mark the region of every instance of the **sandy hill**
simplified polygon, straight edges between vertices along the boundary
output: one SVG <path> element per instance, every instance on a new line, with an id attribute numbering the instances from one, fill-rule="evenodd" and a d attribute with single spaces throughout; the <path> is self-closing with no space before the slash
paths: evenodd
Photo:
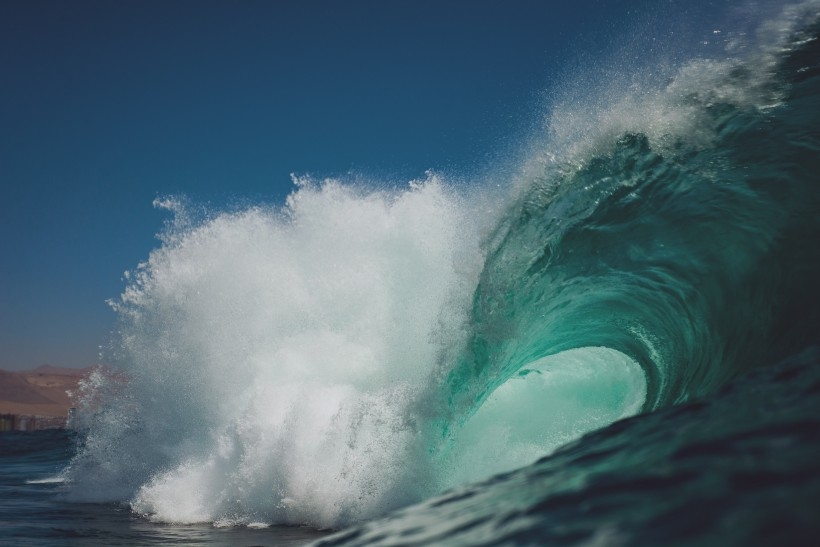
<path id="1" fill-rule="evenodd" d="M 0 414 L 11 414 L 65 417 L 72 404 L 66 391 L 75 390 L 80 379 L 90 372 L 91 368 L 81 369 L 70 369 L 44 365 L 33 370 L 27 371 L 8 371 L 0 370 Z"/>

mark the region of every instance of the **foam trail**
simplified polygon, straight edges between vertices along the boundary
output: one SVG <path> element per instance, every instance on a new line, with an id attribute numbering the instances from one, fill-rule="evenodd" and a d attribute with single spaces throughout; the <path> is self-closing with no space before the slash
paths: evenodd
<path id="1" fill-rule="evenodd" d="M 61 484 L 65 482 L 65 478 L 61 476 L 56 476 L 52 477 L 49 477 L 41 479 L 33 479 L 24 481 L 27 484 Z"/>

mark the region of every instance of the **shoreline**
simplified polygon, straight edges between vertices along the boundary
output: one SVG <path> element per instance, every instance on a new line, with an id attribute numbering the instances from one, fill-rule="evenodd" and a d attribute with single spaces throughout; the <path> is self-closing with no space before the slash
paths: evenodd
<path id="1" fill-rule="evenodd" d="M 0 414 L 0 433 L 7 432 L 15 432 L 38 431 L 54 429 L 65 429 L 69 427 L 71 411 L 65 416 L 38 415 L 24 414 Z"/>
<path id="2" fill-rule="evenodd" d="M 50 429 L 63 429 L 70 426 L 72 410 L 75 405 L 71 394 L 77 392 L 80 381 L 90 373 L 92 367 L 81 369 L 72 369 L 43 365 L 32 370 L 14 371 L 0 370 L 0 432 L 9 431 L 30 431 Z"/>

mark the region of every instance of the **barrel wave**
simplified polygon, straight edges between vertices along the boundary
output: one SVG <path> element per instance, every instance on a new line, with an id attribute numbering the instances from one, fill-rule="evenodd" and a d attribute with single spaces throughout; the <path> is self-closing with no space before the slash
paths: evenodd
<path id="1" fill-rule="evenodd" d="M 290 523 L 335 528 L 371 518 L 461 484 L 525 466 L 584 434 L 621 419 L 712 394 L 740 374 L 778 362 L 816 343 L 820 321 L 820 191 L 820 52 L 818 2 L 803 2 L 764 24 L 770 32 L 736 55 L 684 62 L 662 86 L 608 93 L 606 105 L 561 101 L 553 105 L 549 135 L 500 192 L 494 185 L 453 185 L 438 173 L 396 190 L 373 184 L 299 178 L 285 206 L 258 206 L 230 212 L 199 212 L 173 198 L 156 202 L 174 213 L 157 250 L 131 274 L 124 295 L 112 302 L 121 319 L 108 353 L 116 372 L 98 372 L 81 389 L 81 446 L 65 476 L 71 498 L 127 502 L 136 513 L 162 522 L 208 522 L 228 526 Z"/>
<path id="2" fill-rule="evenodd" d="M 588 410 L 569 417 L 552 410 L 568 428 L 538 446 L 553 448 L 576 434 L 641 410 L 647 411 L 711 393 L 740 373 L 778 361 L 816 341 L 818 291 L 814 281 L 820 259 L 815 243 L 820 229 L 817 214 L 818 133 L 810 129 L 818 123 L 817 26 L 795 28 L 788 23 L 811 21 L 812 11 L 797 10 L 778 22 L 789 42 L 766 45 L 748 60 L 690 61 L 665 88 L 613 101 L 614 106 L 596 119 L 601 126 L 558 159 L 551 154 L 494 233 L 472 304 L 472 334 L 465 357 L 450 374 L 447 385 L 450 407 L 469 410 L 443 427 L 450 435 L 452 422 L 488 421 L 483 404 L 518 407 L 524 421 L 540 415 L 529 401 L 507 396 L 509 403 L 499 403 L 496 390 L 510 382 L 526 382 L 534 363 L 539 374 L 544 357 L 554 356 L 546 373 L 562 368 L 562 354 L 573 371 L 589 367 L 587 383 L 575 399 Z M 608 349 L 606 361 L 619 364 L 620 377 L 613 377 L 593 365 L 604 347 Z M 612 393 L 625 392 L 602 411 L 596 384 Z M 547 401 L 563 397 L 572 384 L 542 395 Z M 552 426 L 538 423 L 543 436 Z"/>

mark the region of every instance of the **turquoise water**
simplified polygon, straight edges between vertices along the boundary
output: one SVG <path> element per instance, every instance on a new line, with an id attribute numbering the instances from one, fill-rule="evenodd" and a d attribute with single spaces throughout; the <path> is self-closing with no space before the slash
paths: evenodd
<path id="1" fill-rule="evenodd" d="M 53 441 L 62 447 L 48 491 L 65 507 L 99 508 L 151 530 L 207 530 L 275 545 L 280 530 L 343 531 L 323 544 L 805 544 L 818 530 L 813 518 L 820 498 L 817 346 L 820 323 L 820 191 L 820 52 L 817 2 L 804 2 L 761 24 L 759 32 L 728 54 L 682 62 L 662 84 L 623 89 L 615 82 L 580 100 L 557 101 L 552 110 L 548 134 L 505 184 L 455 185 L 435 172 L 403 189 L 297 177 L 287 204 L 201 214 L 170 197 L 156 203 L 174 214 L 157 249 L 129 275 L 127 290 L 112 303 L 121 320 L 107 353 L 118 370 L 94 374 L 81 389 L 77 438 Z M 133 543 L 155 541 L 136 533 Z"/>
<path id="2" fill-rule="evenodd" d="M 765 367 L 734 381 L 714 395 L 625 420 L 590 434 L 531 465 L 473 484 L 461 487 L 376 521 L 319 541 L 319 545 L 613 545 L 814 545 L 818 529 L 816 517 L 820 495 L 820 349 L 814 348 L 773 367 Z"/>

